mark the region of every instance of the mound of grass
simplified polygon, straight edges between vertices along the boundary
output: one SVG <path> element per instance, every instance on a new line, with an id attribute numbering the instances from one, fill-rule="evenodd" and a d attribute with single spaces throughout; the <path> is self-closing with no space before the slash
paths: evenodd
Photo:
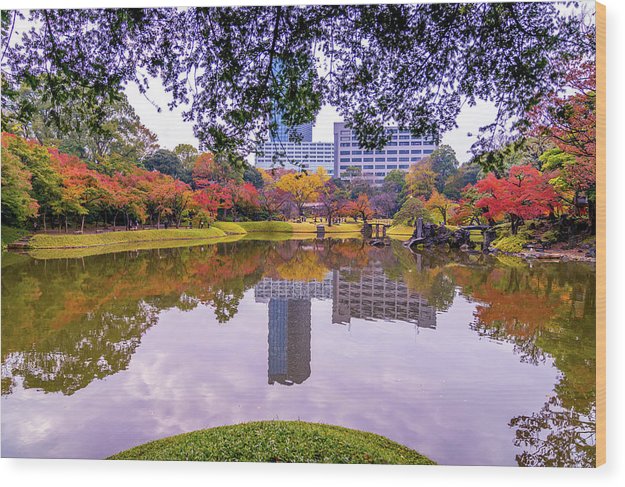
<path id="1" fill-rule="evenodd" d="M 29 231 L 23 229 L 2 225 L 1 228 L 1 242 L 3 248 L 8 244 L 19 240 L 30 233 Z"/>
<path id="2" fill-rule="evenodd" d="M 247 232 L 242 226 L 237 223 L 231 222 L 224 222 L 218 221 L 220 222 L 215 222 L 211 224 L 211 227 L 220 229 L 229 235 L 243 235 L 247 233 Z"/>
<path id="3" fill-rule="evenodd" d="M 262 232 L 266 233 L 277 232 L 292 232 L 292 228 L 290 224 L 286 222 L 274 221 L 262 221 L 258 222 L 239 222 L 238 225 L 242 227 L 245 231 L 250 232 Z"/>
<path id="4" fill-rule="evenodd" d="M 29 243 L 29 249 L 75 248 L 141 242 L 153 242 L 171 240 L 201 240 L 226 236 L 225 232 L 217 228 L 212 228 L 205 229 L 183 229 L 149 230 L 111 232 L 96 234 L 38 234 L 33 236 Z"/>
<path id="5" fill-rule="evenodd" d="M 264 421 L 212 428 L 166 438 L 144 444 L 114 455 L 109 459 L 122 460 L 145 460 L 212 461 L 314 463 L 322 463 L 433 464 L 431 460 L 408 448 L 381 436 L 370 433 L 334 426 L 296 421 Z"/>

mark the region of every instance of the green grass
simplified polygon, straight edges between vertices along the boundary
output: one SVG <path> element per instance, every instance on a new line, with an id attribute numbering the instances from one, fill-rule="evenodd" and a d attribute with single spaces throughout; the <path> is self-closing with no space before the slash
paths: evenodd
<path id="1" fill-rule="evenodd" d="M 122 460 L 144 460 L 211 461 L 311 463 L 337 463 L 416 464 L 433 465 L 432 461 L 413 450 L 375 434 L 334 426 L 296 421 L 263 421 L 206 429 L 166 438 L 144 444 L 114 455 L 109 459 Z"/>
<path id="2" fill-rule="evenodd" d="M 223 222 L 219 221 L 211 224 L 211 227 L 219 229 L 230 235 L 243 235 L 247 233 L 247 232 L 240 224 L 232 222 Z"/>
<path id="3" fill-rule="evenodd" d="M 73 248 L 37 249 L 27 251 L 28 255 L 33 258 L 40 260 L 63 259 L 73 259 L 113 253 L 142 250 L 160 250 L 205 245 L 212 245 L 220 243 L 225 243 L 237 241 L 242 239 L 245 235 L 227 235 L 222 237 L 214 237 L 206 239 L 197 239 L 189 240 L 185 239 L 153 241 L 126 243 L 87 247 Z"/>
<path id="4" fill-rule="evenodd" d="M 209 228 L 207 229 L 182 229 L 148 230 L 110 232 L 98 234 L 84 234 L 80 235 L 70 234 L 35 234 L 29 243 L 29 249 L 45 249 L 76 248 L 140 242 L 153 242 L 171 240 L 202 240 L 226 236 L 225 232 L 217 228 Z"/>
<path id="5" fill-rule="evenodd" d="M 238 225 L 248 232 L 262 232 L 266 233 L 277 232 L 292 232 L 292 228 L 290 224 L 286 222 L 274 221 L 262 221 L 258 222 L 239 222 Z"/>
<path id="6" fill-rule="evenodd" d="M 356 233 L 362 230 L 362 223 L 343 223 L 330 226 L 324 223 L 318 223 L 324 226 L 325 232 L 326 234 L 330 233 L 334 234 L 335 233 Z M 317 233 L 317 224 L 309 222 L 304 222 L 302 223 L 289 223 L 291 226 L 294 233 Z"/>
<path id="7" fill-rule="evenodd" d="M 387 229 L 387 234 L 393 236 L 402 236 L 411 237 L 414 231 L 414 227 L 407 225 L 400 224 L 398 225 L 394 225 Z"/>
<path id="8" fill-rule="evenodd" d="M 23 229 L 2 225 L 1 228 L 1 239 L 2 247 L 4 247 L 8 244 L 19 240 L 30 233 L 29 231 Z"/>

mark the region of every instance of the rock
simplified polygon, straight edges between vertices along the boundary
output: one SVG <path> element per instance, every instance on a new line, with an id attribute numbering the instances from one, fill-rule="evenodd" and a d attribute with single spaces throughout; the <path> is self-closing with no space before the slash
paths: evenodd
<path id="1" fill-rule="evenodd" d="M 560 261 L 563 262 L 569 262 L 570 260 L 570 259 L 567 255 L 563 255 L 562 257 L 561 255 Z"/>
<path id="2" fill-rule="evenodd" d="M 462 244 L 459 249 L 460 250 L 464 252 L 466 252 L 470 250 L 468 244 Z"/>

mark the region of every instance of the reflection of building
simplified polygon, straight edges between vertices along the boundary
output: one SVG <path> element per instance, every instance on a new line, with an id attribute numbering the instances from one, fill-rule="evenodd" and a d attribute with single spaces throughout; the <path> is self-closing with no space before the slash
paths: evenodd
<path id="1" fill-rule="evenodd" d="M 409 130 L 400 130 L 396 127 L 390 127 L 385 130 L 391 135 L 391 139 L 382 150 L 365 150 L 360 147 L 354 131 L 346 127 L 344 123 L 334 123 L 334 176 L 343 179 L 348 179 L 359 176 L 376 185 L 383 183 L 384 178 L 391 170 L 398 170 L 407 171 L 411 164 L 419 161 L 433 152 L 436 148 L 435 142 L 426 138 L 413 136 Z"/>
<path id="2" fill-rule="evenodd" d="M 311 370 L 310 366 L 311 352 L 310 348 L 311 334 L 311 303 L 310 299 L 271 298 L 269 302 L 268 365 L 268 384 L 276 382 L 287 385 L 301 384 L 310 376 Z"/>
<path id="3" fill-rule="evenodd" d="M 332 300 L 332 323 L 349 323 L 353 317 L 368 320 L 402 321 L 415 324 L 421 327 L 436 328 L 436 310 L 420 295 L 409 290 L 404 283 L 388 279 L 380 266 L 369 266 L 352 272 L 350 269 L 334 270 L 321 281 L 298 281 L 264 278 L 255 286 L 255 302 L 268 303 L 268 382 L 289 385 L 302 383 L 311 375 L 311 299 Z"/>
<path id="4" fill-rule="evenodd" d="M 255 302 L 267 302 L 272 298 L 303 299 L 331 299 L 333 282 L 332 274 L 330 274 L 322 281 L 295 281 L 267 278 L 263 278 L 255 287 Z"/>
<path id="5" fill-rule="evenodd" d="M 375 320 L 402 321 L 417 324 L 420 328 L 436 328 L 436 309 L 428 304 L 426 300 L 419 294 L 412 291 L 402 282 L 389 279 L 381 267 L 368 266 L 351 273 L 349 269 L 333 270 L 333 323 L 349 323 L 352 318 Z"/>

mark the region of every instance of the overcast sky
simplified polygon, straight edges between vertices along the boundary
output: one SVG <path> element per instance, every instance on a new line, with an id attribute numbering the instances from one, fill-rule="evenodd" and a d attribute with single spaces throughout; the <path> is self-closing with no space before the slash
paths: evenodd
<path id="1" fill-rule="evenodd" d="M 170 150 L 180 143 L 188 143 L 198 148 L 198 141 L 193 134 L 193 123 L 182 121 L 181 108 L 171 111 L 166 107 L 171 98 L 164 90 L 159 80 L 153 80 L 152 85 L 148 94 L 149 99 L 142 95 L 134 84 L 126 87 L 126 93 L 131 103 L 144 124 L 158 136 L 160 145 Z M 455 151 L 458 159 L 461 163 L 467 162 L 470 157 L 468 153 L 470 147 L 474 140 L 479 128 L 493 122 L 495 115 L 495 110 L 492 104 L 485 102 L 470 108 L 465 106 L 462 110 L 457 120 L 458 128 L 443 135 L 442 143 L 450 145 Z M 313 130 L 313 141 L 328 142 L 333 142 L 333 124 L 343 120 L 332 106 L 326 105 L 321 110 Z M 151 101 L 159 105 L 162 110 L 159 114 Z M 469 138 L 468 133 L 474 134 Z"/>

